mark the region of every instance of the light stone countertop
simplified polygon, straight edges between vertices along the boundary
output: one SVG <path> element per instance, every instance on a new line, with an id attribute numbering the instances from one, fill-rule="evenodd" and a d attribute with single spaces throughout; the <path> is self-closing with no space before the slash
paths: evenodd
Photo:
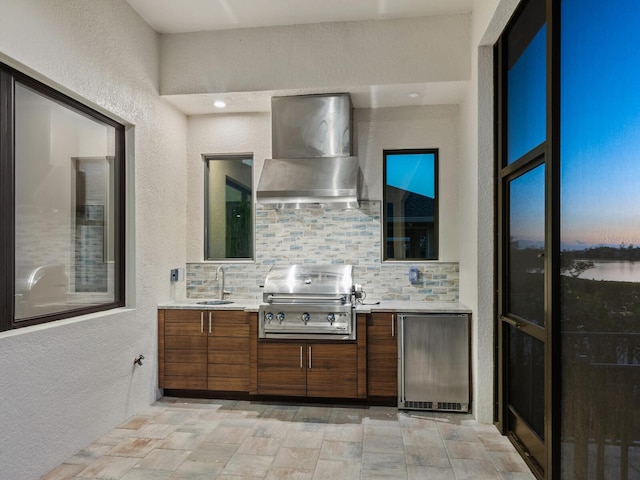
<path id="1" fill-rule="evenodd" d="M 471 313 L 471 309 L 465 305 L 457 302 L 430 302 L 408 301 L 387 301 L 383 300 L 378 303 L 371 301 L 365 301 L 365 304 L 358 304 L 356 307 L 356 313 L 386 312 L 397 313 L 421 313 L 444 314 Z M 158 309 L 177 309 L 218 310 L 243 310 L 249 312 L 258 312 L 262 301 L 254 299 L 230 299 L 233 303 L 217 305 L 203 305 L 196 303 L 207 299 L 183 299 L 171 302 L 163 303 L 158 305 Z"/>

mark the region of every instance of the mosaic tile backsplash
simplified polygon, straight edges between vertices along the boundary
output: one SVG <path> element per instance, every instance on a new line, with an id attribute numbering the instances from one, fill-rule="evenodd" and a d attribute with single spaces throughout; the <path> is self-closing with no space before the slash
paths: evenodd
<path id="1" fill-rule="evenodd" d="M 362 202 L 359 209 L 346 210 L 312 207 L 293 210 L 277 210 L 258 204 L 256 208 L 256 260 L 251 263 L 225 263 L 226 278 L 225 289 L 231 292 L 230 298 L 262 300 L 261 284 L 272 265 L 307 264 L 354 264 L 354 281 L 362 285 L 367 295 L 366 301 L 390 300 L 417 301 L 459 301 L 459 267 L 457 262 L 381 263 L 381 201 Z M 187 296 L 191 298 L 213 298 L 219 296 L 219 285 L 215 279 L 216 269 L 221 263 L 207 262 L 203 263 L 188 263 L 186 268 Z M 409 282 L 408 270 L 410 266 L 417 266 L 420 271 L 419 281 L 413 284 Z"/>

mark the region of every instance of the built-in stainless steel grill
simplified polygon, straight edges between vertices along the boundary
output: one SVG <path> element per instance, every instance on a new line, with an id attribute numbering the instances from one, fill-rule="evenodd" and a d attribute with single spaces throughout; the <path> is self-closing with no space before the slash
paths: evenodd
<path id="1" fill-rule="evenodd" d="M 292 265 L 290 266 L 273 266 L 267 275 L 264 283 L 263 302 L 259 310 L 259 338 L 288 338 L 303 339 L 326 338 L 341 340 L 351 340 L 356 338 L 355 321 L 355 304 L 353 300 L 352 265 Z"/>

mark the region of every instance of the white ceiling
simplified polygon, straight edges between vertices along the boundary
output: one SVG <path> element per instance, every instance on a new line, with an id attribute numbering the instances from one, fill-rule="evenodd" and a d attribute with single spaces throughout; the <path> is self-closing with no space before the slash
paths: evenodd
<path id="1" fill-rule="evenodd" d="M 153 29 L 160 33 L 180 33 L 200 31 L 330 22 L 370 20 L 465 13 L 471 12 L 474 0 L 126 0 Z M 394 106 L 443 104 L 459 104 L 465 89 L 465 82 L 444 82 L 442 83 L 358 87 L 349 90 L 354 106 L 360 108 L 378 108 Z M 330 93 L 331 89 L 324 91 L 282 91 L 227 93 L 220 95 L 207 94 L 195 95 L 171 95 L 164 97 L 188 115 L 240 112 L 270 111 L 270 96 L 312 93 Z M 225 100 L 227 107 L 221 110 L 213 106 L 214 100 Z M 408 93 L 417 94 L 410 97 Z"/>

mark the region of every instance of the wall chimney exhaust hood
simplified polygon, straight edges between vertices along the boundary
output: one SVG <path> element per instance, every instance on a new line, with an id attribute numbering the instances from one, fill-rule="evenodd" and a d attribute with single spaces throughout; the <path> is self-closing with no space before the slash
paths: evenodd
<path id="1" fill-rule="evenodd" d="M 279 97 L 272 97 L 272 158 L 265 160 L 257 189 L 257 199 L 258 203 L 274 205 L 278 208 L 295 208 L 310 204 L 330 205 L 342 208 L 358 208 L 358 176 L 359 166 L 357 157 L 352 156 L 352 106 L 349 94 L 328 94 Z"/>

